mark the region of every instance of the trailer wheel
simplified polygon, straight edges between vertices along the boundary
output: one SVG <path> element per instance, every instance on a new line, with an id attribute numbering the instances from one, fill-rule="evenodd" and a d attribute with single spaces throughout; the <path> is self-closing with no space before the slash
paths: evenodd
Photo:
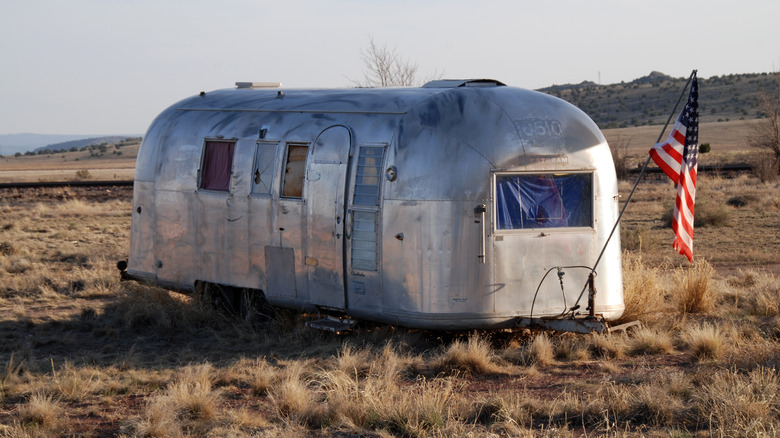
<path id="1" fill-rule="evenodd" d="M 194 294 L 196 300 L 232 317 L 236 317 L 248 322 L 254 321 L 267 322 L 275 315 L 275 310 L 267 301 L 262 291 L 254 289 L 239 288 L 201 281 L 195 281 Z"/>

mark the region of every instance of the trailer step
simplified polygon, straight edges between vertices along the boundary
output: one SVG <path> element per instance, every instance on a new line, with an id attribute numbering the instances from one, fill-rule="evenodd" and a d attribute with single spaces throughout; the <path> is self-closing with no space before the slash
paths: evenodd
<path id="1" fill-rule="evenodd" d="M 311 328 L 338 333 L 349 330 L 357 324 L 357 321 L 349 318 L 338 318 L 328 315 L 323 318 L 315 321 L 307 322 L 307 326 Z"/>

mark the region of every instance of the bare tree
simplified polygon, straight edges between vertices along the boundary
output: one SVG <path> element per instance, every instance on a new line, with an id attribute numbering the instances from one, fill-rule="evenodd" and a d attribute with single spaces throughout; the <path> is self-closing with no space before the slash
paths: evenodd
<path id="1" fill-rule="evenodd" d="M 366 66 L 362 80 L 351 80 L 354 86 L 359 87 L 378 87 L 411 86 L 420 85 L 420 81 L 417 76 L 418 68 L 417 64 L 401 57 L 397 52 L 395 48 L 388 49 L 386 45 L 378 46 L 372 37 L 369 37 L 369 43 L 368 47 L 360 52 L 360 56 Z M 440 77 L 441 73 L 434 73 Z"/>
<path id="2" fill-rule="evenodd" d="M 775 172 L 780 174 L 780 73 L 775 73 L 775 78 L 776 86 L 774 90 L 766 91 L 760 94 L 760 108 L 766 117 L 759 120 L 752 125 L 752 131 L 748 138 L 749 144 L 753 147 L 765 150 L 773 155 Z"/>

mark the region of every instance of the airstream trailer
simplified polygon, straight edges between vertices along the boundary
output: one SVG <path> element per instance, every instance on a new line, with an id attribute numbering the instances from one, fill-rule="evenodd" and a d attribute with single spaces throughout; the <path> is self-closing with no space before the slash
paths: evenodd
<path id="1" fill-rule="evenodd" d="M 513 327 L 531 317 L 554 317 L 565 314 L 579 301 L 596 258 L 603 254 L 593 281 L 595 314 L 607 321 L 617 319 L 624 310 L 619 232 L 601 252 L 619 213 L 617 183 L 609 146 L 593 121 L 578 108 L 558 98 L 488 80 L 440 80 L 415 88 L 303 90 L 283 88 L 278 84 L 237 83 L 236 88 L 202 93 L 172 105 L 153 121 L 139 150 L 135 175 L 130 252 L 124 276 L 188 291 L 203 283 L 263 295 L 269 304 L 416 328 L 461 329 Z"/>

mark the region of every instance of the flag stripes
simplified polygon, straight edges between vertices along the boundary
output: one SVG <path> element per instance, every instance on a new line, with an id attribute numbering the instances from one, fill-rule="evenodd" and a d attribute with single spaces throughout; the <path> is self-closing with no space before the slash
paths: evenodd
<path id="1" fill-rule="evenodd" d="M 673 248 L 693 262 L 693 242 L 694 210 L 696 186 L 698 157 L 698 84 L 695 70 L 692 77 L 688 101 L 678 117 L 668 137 L 665 142 L 654 145 L 649 152 L 654 161 L 677 186 L 677 195 L 673 215 L 672 226 L 675 236 L 673 243 Z"/>

